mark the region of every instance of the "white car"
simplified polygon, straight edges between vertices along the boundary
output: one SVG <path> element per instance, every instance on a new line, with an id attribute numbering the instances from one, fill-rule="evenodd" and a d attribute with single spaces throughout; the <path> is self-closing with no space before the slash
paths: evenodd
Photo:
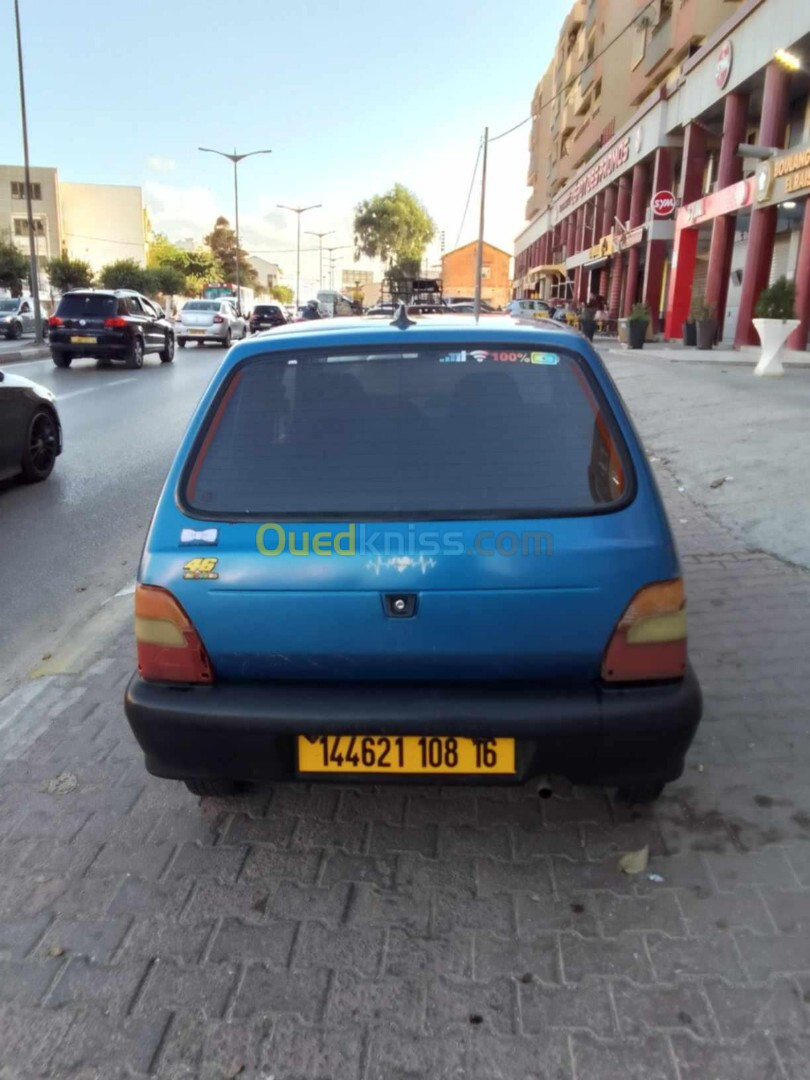
<path id="1" fill-rule="evenodd" d="M 549 317 L 553 314 L 553 310 L 550 304 L 544 300 L 536 299 L 514 299 L 507 304 L 504 310 L 508 314 L 525 318 L 533 318 Z"/>
<path id="2" fill-rule="evenodd" d="M 227 300 L 212 299 L 187 300 L 177 317 L 175 327 L 177 344 L 182 348 L 190 341 L 196 341 L 201 345 L 207 342 L 212 342 L 228 348 L 233 340 L 240 340 L 247 336 L 248 328 L 247 320 L 237 313 L 233 303 Z"/>

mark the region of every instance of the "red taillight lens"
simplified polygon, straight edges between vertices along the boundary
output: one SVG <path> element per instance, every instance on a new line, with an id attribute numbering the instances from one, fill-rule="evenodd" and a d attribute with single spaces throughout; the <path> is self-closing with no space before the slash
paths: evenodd
<path id="1" fill-rule="evenodd" d="M 115 317 L 111 317 L 104 320 L 104 328 L 123 328 L 127 326 L 126 320 L 121 317 L 117 316 Z"/>
<path id="2" fill-rule="evenodd" d="M 684 588 L 681 578 L 669 581 L 654 583 L 643 588 L 634 596 L 615 628 L 603 659 L 601 672 L 603 680 L 610 682 L 641 681 L 680 678 L 685 674 L 687 659 L 687 638 Z"/>
<path id="3" fill-rule="evenodd" d="M 139 672 L 145 679 L 175 682 L 209 683 L 213 682 L 213 672 L 204 646 L 196 630 L 180 604 L 171 593 L 161 587 L 137 585 L 135 595 L 135 630 Z"/>
<path id="4" fill-rule="evenodd" d="M 63 325 L 63 320 L 59 317 L 54 315 L 48 318 L 48 325 L 51 327 L 57 327 Z"/>
<path id="5" fill-rule="evenodd" d="M 223 316 L 219 315 L 215 315 L 212 322 L 220 324 L 224 322 L 225 321 Z"/>

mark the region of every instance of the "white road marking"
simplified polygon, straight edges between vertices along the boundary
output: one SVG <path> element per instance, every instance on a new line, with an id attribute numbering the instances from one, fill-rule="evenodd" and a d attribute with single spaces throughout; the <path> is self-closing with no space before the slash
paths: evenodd
<path id="1" fill-rule="evenodd" d="M 132 377 L 124 378 L 96 384 L 96 385 L 57 396 L 57 401 L 61 402 L 70 398 L 93 392 L 97 390 L 122 384 L 134 381 L 136 377 Z"/>

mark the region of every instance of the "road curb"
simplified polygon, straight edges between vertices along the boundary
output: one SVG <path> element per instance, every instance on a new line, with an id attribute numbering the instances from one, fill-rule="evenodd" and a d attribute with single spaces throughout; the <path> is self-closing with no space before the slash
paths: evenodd
<path id="1" fill-rule="evenodd" d="M 8 352 L 0 351 L 0 368 L 6 364 L 29 360 L 43 359 L 51 356 L 49 346 L 33 346 L 26 349 Z"/>
<path id="2" fill-rule="evenodd" d="M 92 615 L 71 633 L 68 641 L 39 663 L 27 673 L 26 682 L 52 676 L 80 676 L 122 632 L 133 617 L 133 593 L 127 589 L 111 597 Z"/>

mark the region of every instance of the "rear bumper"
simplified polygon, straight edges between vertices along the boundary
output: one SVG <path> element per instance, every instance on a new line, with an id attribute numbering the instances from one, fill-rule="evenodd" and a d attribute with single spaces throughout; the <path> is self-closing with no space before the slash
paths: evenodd
<path id="1" fill-rule="evenodd" d="M 431 684 L 337 683 L 216 684 L 211 686 L 172 686 L 147 682 L 135 674 L 125 694 L 125 713 L 145 756 L 147 771 L 166 778 L 222 778 L 242 780 L 292 779 L 296 776 L 295 736 L 299 734 L 439 734 L 477 737 L 512 736 L 517 740 L 517 774 L 508 780 L 521 782 L 542 774 L 562 775 L 576 783 L 623 784 L 641 780 L 673 781 L 682 773 L 685 756 L 701 716 L 702 698 L 696 677 L 690 667 L 683 681 L 618 689 L 594 684 L 552 688 L 545 684 L 500 682 Z M 379 775 L 366 778 L 379 783 Z M 436 778 L 446 784 L 451 777 Z"/>
<path id="2" fill-rule="evenodd" d="M 76 357 L 88 356 L 97 357 L 108 357 L 123 356 L 130 350 L 132 343 L 131 337 L 126 332 L 100 332 L 96 333 L 89 331 L 83 334 L 79 331 L 50 330 L 48 343 L 51 348 Z M 96 337 L 96 341 L 88 343 L 75 343 L 70 341 L 72 336 Z"/>
<path id="3" fill-rule="evenodd" d="M 189 328 L 181 327 L 176 328 L 176 336 L 178 340 L 193 341 L 211 341 L 219 343 L 223 342 L 226 338 L 227 332 L 227 328 L 221 330 L 216 328 L 205 328 L 202 334 L 190 332 Z"/>

